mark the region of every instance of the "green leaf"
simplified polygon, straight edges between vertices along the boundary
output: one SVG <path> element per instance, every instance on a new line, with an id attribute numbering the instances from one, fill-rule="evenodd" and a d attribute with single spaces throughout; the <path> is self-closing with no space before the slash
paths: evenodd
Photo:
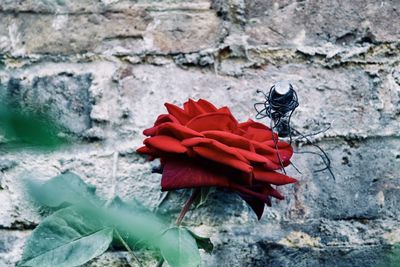
<path id="1" fill-rule="evenodd" d="M 103 203 L 95 194 L 95 188 L 86 184 L 80 177 L 73 173 L 69 172 L 55 177 L 43 183 L 32 180 L 26 180 L 26 183 L 29 194 L 38 202 L 42 205 L 52 208 L 56 208 L 60 207 L 64 204 L 77 204 L 82 203 L 94 205 L 100 205 Z"/>
<path id="2" fill-rule="evenodd" d="M 95 189 L 89 186 L 76 175 L 71 172 L 58 176 L 42 184 L 35 182 L 28 182 L 29 191 L 39 203 L 48 207 L 58 208 L 66 203 L 72 206 L 60 210 L 46 219 L 34 231 L 25 248 L 21 266 L 48 266 L 46 262 L 54 258 L 53 266 L 68 266 L 72 262 L 88 260 L 104 252 L 111 241 L 113 246 L 121 248 L 127 244 L 129 248 L 133 250 L 147 248 L 160 252 L 167 262 L 173 267 L 188 266 L 199 266 L 201 262 L 198 247 L 210 252 L 213 246 L 208 238 L 199 237 L 185 228 L 170 227 L 169 220 L 165 220 L 157 216 L 137 201 L 125 202 L 116 196 L 108 205 L 95 195 Z M 77 243 L 83 248 L 80 256 L 74 255 L 78 252 L 69 247 Z M 113 237 L 112 228 L 120 234 Z M 86 248 L 88 242 L 94 246 Z M 81 244 L 81 240 L 91 240 Z M 111 237 L 107 236 L 111 231 Z M 100 241 L 95 242 L 92 238 Z"/>
<path id="3" fill-rule="evenodd" d="M 201 265 L 201 260 L 198 248 L 194 237 L 190 233 L 187 229 L 175 227 L 168 230 L 161 236 L 160 243 L 160 250 L 163 257 L 168 264 L 172 267 L 196 267 Z"/>
<path id="4" fill-rule="evenodd" d="M 107 209 L 102 210 L 103 220 L 108 222 L 116 227 L 125 241 L 132 249 L 136 249 L 146 247 L 153 248 L 157 248 L 158 244 L 159 235 L 169 228 L 169 225 L 163 220 L 150 211 L 137 201 L 123 202 L 119 197 L 115 197 Z"/>
<path id="5" fill-rule="evenodd" d="M 79 266 L 104 253 L 112 242 L 113 232 L 112 228 L 107 227 L 97 220 L 95 214 L 89 210 L 85 210 L 75 207 L 69 207 L 58 211 L 44 220 L 33 232 L 25 246 L 21 262 L 18 266 L 62 267 Z"/>
<path id="6" fill-rule="evenodd" d="M 195 239 L 198 247 L 205 250 L 207 253 L 211 253 L 213 251 L 214 247 L 213 243 L 212 243 L 210 239 L 211 238 L 201 237 L 197 235 L 193 232 L 191 230 L 187 229 L 187 230 Z"/>

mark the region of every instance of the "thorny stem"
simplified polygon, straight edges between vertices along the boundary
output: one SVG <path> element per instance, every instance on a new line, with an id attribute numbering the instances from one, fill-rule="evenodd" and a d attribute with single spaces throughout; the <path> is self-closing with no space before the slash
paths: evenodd
<path id="1" fill-rule="evenodd" d="M 178 226 L 179 226 L 183 220 L 186 214 L 189 210 L 191 206 L 198 196 L 201 191 L 199 188 L 194 188 L 191 194 L 191 195 L 183 207 L 175 223 L 177 227 Z M 156 267 L 160 267 L 163 265 L 164 261 L 164 259 L 162 259 L 157 263 Z"/>
<path id="2" fill-rule="evenodd" d="M 140 261 L 139 259 L 131 249 L 127 243 L 125 241 L 117 230 L 115 230 L 115 232 L 117 236 L 125 248 L 131 255 L 133 259 L 137 262 L 139 267 L 143 267 L 143 266 Z"/>
<path id="3" fill-rule="evenodd" d="M 190 208 L 190 207 L 195 200 L 199 194 L 200 193 L 200 189 L 196 188 L 197 189 L 193 189 L 191 196 L 189 198 L 182 209 L 176 221 L 176 225 L 179 226 L 184 218 L 184 217 Z"/>

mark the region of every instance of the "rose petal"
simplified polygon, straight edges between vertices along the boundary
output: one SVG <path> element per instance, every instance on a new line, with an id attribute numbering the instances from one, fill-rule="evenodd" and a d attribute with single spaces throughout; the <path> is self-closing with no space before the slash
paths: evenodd
<path id="1" fill-rule="evenodd" d="M 207 113 L 206 112 L 199 104 L 191 99 L 189 99 L 188 102 L 186 102 L 184 106 L 185 110 L 189 115 L 190 117 L 194 117 L 203 114 Z"/>
<path id="2" fill-rule="evenodd" d="M 265 145 L 269 146 L 273 148 L 277 147 L 281 149 L 283 149 L 291 147 L 292 146 L 288 143 L 287 142 L 276 139 L 277 140 L 269 140 L 262 142 L 261 143 Z"/>
<path id="3" fill-rule="evenodd" d="M 200 115 L 190 120 L 185 126 L 199 132 L 213 130 L 227 131 L 232 132 L 237 129 L 237 123 L 235 119 L 231 115 L 227 114 L 219 113 L 205 113 L 207 114 Z"/>
<path id="4" fill-rule="evenodd" d="M 177 106 L 169 103 L 166 103 L 164 104 L 168 111 L 168 113 L 175 117 L 182 125 L 185 125 L 191 118 L 186 112 Z"/>
<path id="5" fill-rule="evenodd" d="M 195 153 L 200 156 L 207 159 L 226 165 L 244 172 L 251 173 L 253 168 L 248 164 L 242 161 L 237 159 L 238 158 L 234 156 L 221 150 L 211 149 L 213 148 L 204 147 L 198 146 L 200 147 L 194 147 L 192 148 Z"/>
<path id="6" fill-rule="evenodd" d="M 230 182 L 227 177 L 212 171 L 211 169 L 204 168 L 204 166 L 201 166 L 195 162 L 183 159 L 175 159 L 171 158 L 166 160 L 163 170 L 161 185 L 163 191 L 173 190 L 186 188 L 207 187 L 215 186 L 224 187 L 229 187 Z"/>
<path id="7" fill-rule="evenodd" d="M 268 196 L 271 196 L 280 200 L 284 200 L 284 196 L 270 185 L 266 185 L 258 186 L 260 185 L 252 186 L 245 186 L 238 184 L 234 183 L 230 183 L 230 188 L 239 192 L 253 196 L 267 204 L 267 200 Z M 264 193 L 259 193 L 257 188 L 262 188 L 262 192 Z"/>
<path id="8" fill-rule="evenodd" d="M 213 142 L 213 140 L 208 138 L 196 137 L 192 137 L 194 138 L 189 138 L 182 141 L 181 144 L 187 147 L 191 147 L 196 146 L 203 144 L 209 144 Z"/>
<path id="9" fill-rule="evenodd" d="M 276 185 L 283 185 L 297 182 L 297 180 L 286 175 L 276 172 L 272 171 L 268 171 L 257 168 L 256 167 L 253 171 L 254 177 L 255 180 L 260 182 L 273 184 Z"/>
<path id="10" fill-rule="evenodd" d="M 272 140 L 268 141 L 261 143 L 264 144 L 273 148 L 274 150 L 277 146 L 279 153 L 280 157 L 283 162 L 289 162 L 289 161 L 293 154 L 293 148 L 290 144 L 283 141 L 278 141 L 275 147 L 275 142 Z"/>
<path id="11" fill-rule="evenodd" d="M 266 205 L 271 206 L 271 201 L 267 196 L 266 201 L 268 203 L 264 203 L 264 201 L 259 200 L 259 199 L 247 194 L 242 193 L 238 193 L 241 198 L 249 205 L 256 215 L 258 219 L 259 220 L 260 220 L 264 211 L 265 204 L 268 204 Z"/>
<path id="12" fill-rule="evenodd" d="M 143 134 L 147 136 L 154 136 L 156 135 L 158 126 L 154 126 L 154 127 L 149 128 L 143 131 Z"/>
<path id="13" fill-rule="evenodd" d="M 259 155 L 258 154 L 244 149 L 236 148 L 236 150 L 248 160 L 248 161 L 260 163 L 268 163 L 268 159 L 263 156 Z"/>
<path id="14" fill-rule="evenodd" d="M 269 206 L 272 206 L 271 200 L 268 193 L 269 191 L 268 187 L 262 186 L 263 187 L 258 186 L 255 186 L 251 187 L 251 190 L 264 195 L 266 196 L 266 201 L 261 201 L 260 199 L 250 195 L 238 192 L 238 193 L 248 204 L 256 214 L 258 219 L 260 220 L 262 216 L 264 209 L 266 203 L 268 207 Z"/>
<path id="15" fill-rule="evenodd" d="M 179 122 L 173 115 L 169 114 L 162 114 L 160 115 L 159 115 L 154 125 L 156 126 L 161 124 L 164 123 L 168 122 L 179 123 Z"/>
<path id="16" fill-rule="evenodd" d="M 260 142 L 261 142 L 273 139 L 272 138 L 272 132 L 264 129 L 249 127 L 248 129 L 247 127 L 246 133 L 242 136 L 247 138 L 249 138 L 248 139 Z"/>
<path id="17" fill-rule="evenodd" d="M 148 159 L 150 161 L 154 160 L 155 158 L 160 157 L 160 153 L 156 150 L 149 147 L 144 146 L 136 150 L 137 153 L 147 155 L 149 156 Z"/>
<path id="18" fill-rule="evenodd" d="M 186 146 L 187 147 L 206 147 L 217 152 L 219 151 L 223 153 L 224 154 L 228 154 L 232 157 L 234 157 L 237 159 L 246 163 L 249 163 L 249 161 L 237 151 L 237 149 L 228 146 L 215 140 L 207 138 L 202 138 L 197 137 L 193 138 L 190 138 L 182 141 L 182 145 Z"/>
<path id="19" fill-rule="evenodd" d="M 229 108 L 225 106 L 220 108 L 217 110 L 218 113 L 227 114 L 232 116 L 232 114 Z"/>
<path id="20" fill-rule="evenodd" d="M 263 129 L 269 131 L 271 131 L 271 129 L 267 126 L 261 123 L 253 121 L 253 120 L 250 119 L 247 121 L 239 124 L 238 127 L 244 130 L 246 130 L 250 127 L 258 129 Z"/>
<path id="21" fill-rule="evenodd" d="M 283 166 L 287 166 L 290 162 L 289 160 L 293 154 L 293 149 L 291 146 L 285 147 L 287 148 L 277 150 L 274 148 L 259 142 L 254 141 L 250 141 L 254 147 L 257 154 L 262 155 L 269 159 L 273 162 L 279 164 L 281 164 L 280 160 L 281 160 L 283 165 Z M 279 159 L 278 155 L 278 151 L 279 153 L 280 159 Z"/>
<path id="22" fill-rule="evenodd" d="M 155 149 L 157 149 L 163 152 L 172 153 L 185 153 L 188 149 L 180 143 L 180 141 L 172 137 L 163 135 L 159 135 L 157 136 L 151 137 L 144 140 L 144 144 L 149 147 Z"/>
<path id="23" fill-rule="evenodd" d="M 273 188 L 269 185 L 265 187 L 267 188 L 267 194 L 280 200 L 283 200 L 284 198 L 284 197 L 280 192 Z"/>
<path id="24" fill-rule="evenodd" d="M 239 192 L 253 197 L 265 203 L 269 202 L 269 198 L 268 195 L 270 194 L 263 194 L 255 191 L 248 187 L 234 183 L 231 183 L 230 186 L 231 189 Z M 268 190 L 269 192 L 269 189 Z"/>
<path id="25" fill-rule="evenodd" d="M 139 148 L 136 150 L 137 153 L 142 154 L 150 154 L 151 152 L 150 148 L 146 147 L 148 146 L 144 146 Z"/>
<path id="26" fill-rule="evenodd" d="M 248 121 L 240 123 L 238 125 L 239 128 L 245 130 L 253 123 L 254 123 L 254 121 L 250 119 Z"/>
<path id="27" fill-rule="evenodd" d="M 229 132 L 210 130 L 212 131 L 203 131 L 202 133 L 205 137 L 216 140 L 226 145 L 233 147 L 241 148 L 245 150 L 247 150 L 254 151 L 254 147 L 250 144 L 249 140 L 245 138 Z"/>
<path id="28" fill-rule="evenodd" d="M 217 109 L 214 105 L 207 101 L 203 99 L 199 99 L 197 103 L 201 106 L 204 111 L 209 113 L 214 112 L 218 111 L 217 110 Z"/>
<path id="29" fill-rule="evenodd" d="M 161 114 L 163 115 L 159 115 L 153 127 L 150 128 L 143 131 L 143 134 L 147 136 L 152 136 L 156 135 L 157 127 L 158 125 L 169 122 L 174 123 L 179 123 L 179 121 L 173 116 L 169 114 Z"/>
<path id="30" fill-rule="evenodd" d="M 170 122 L 166 122 L 156 127 L 154 127 L 147 130 L 153 129 L 152 130 L 152 132 L 146 132 L 148 133 L 152 133 L 152 135 L 150 136 L 159 135 L 166 135 L 174 137 L 179 140 L 183 140 L 188 138 L 199 137 L 204 137 L 204 135 L 186 127 L 182 125 L 175 123 Z"/>
<path id="31" fill-rule="evenodd" d="M 273 134 L 276 141 L 278 138 L 277 134 L 273 133 L 270 128 L 263 124 L 256 122 L 252 120 L 248 120 L 247 122 L 241 123 L 238 125 L 239 129 L 244 130 L 246 134 L 243 134 L 243 136 L 251 140 L 257 141 L 260 142 L 271 140 L 273 140 Z"/>

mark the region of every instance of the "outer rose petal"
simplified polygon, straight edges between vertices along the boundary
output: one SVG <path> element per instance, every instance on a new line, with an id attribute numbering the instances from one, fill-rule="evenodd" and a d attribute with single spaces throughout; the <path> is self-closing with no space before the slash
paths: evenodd
<path id="1" fill-rule="evenodd" d="M 142 154 L 148 154 L 148 156 L 151 152 L 150 148 L 146 147 L 148 146 L 144 146 L 139 148 L 136 150 L 137 153 Z"/>
<path id="2" fill-rule="evenodd" d="M 271 200 L 267 197 L 265 202 L 258 199 L 253 196 L 238 192 L 239 196 L 249 205 L 256 215 L 258 219 L 259 220 L 260 220 L 264 211 L 265 204 L 267 204 L 269 206 L 271 206 Z"/>
<path id="3" fill-rule="evenodd" d="M 158 117 L 153 127 L 150 128 L 143 131 L 143 134 L 148 136 L 152 136 L 157 134 L 157 126 L 169 122 L 175 124 L 179 124 L 179 122 L 175 117 L 170 114 L 163 114 L 159 116 Z"/>
<path id="4" fill-rule="evenodd" d="M 168 159 L 164 165 L 161 186 L 163 191 L 182 189 L 186 188 L 209 187 L 213 186 L 222 187 L 238 191 L 242 198 L 246 200 L 256 213 L 260 220 L 264 207 L 264 203 L 271 204 L 269 193 L 270 189 L 265 187 L 261 190 L 255 189 L 250 189 L 231 182 L 226 176 L 219 174 L 209 169 L 207 169 L 193 162 L 182 159 Z"/>
<path id="5" fill-rule="evenodd" d="M 216 112 L 217 110 L 217 109 L 214 105 L 207 101 L 203 99 L 199 99 L 197 103 L 202 107 L 204 111 L 209 112 L 207 113 Z"/>
<path id="6" fill-rule="evenodd" d="M 165 123 L 157 127 L 156 134 L 159 135 L 166 135 L 174 137 L 180 140 L 183 140 L 188 138 L 199 137 L 204 137 L 204 135 L 191 129 L 179 124 L 173 123 Z"/>
<path id="7" fill-rule="evenodd" d="M 246 150 L 238 148 L 235 149 L 249 161 L 257 163 L 262 163 L 268 166 L 272 167 L 275 165 L 272 161 L 265 157 L 256 153 Z"/>
<path id="8" fill-rule="evenodd" d="M 283 162 L 288 162 L 292 156 L 293 154 L 293 149 L 291 145 L 287 143 L 282 141 L 278 141 L 276 144 L 276 146 L 278 149 L 280 157 Z M 275 149 L 275 142 L 272 140 L 267 141 L 264 142 L 262 143 Z"/>
<path id="9" fill-rule="evenodd" d="M 229 154 L 225 153 L 222 151 L 216 151 L 212 149 L 205 147 L 193 147 L 194 152 L 200 156 L 204 158 L 212 160 L 239 170 L 245 172 L 249 173 L 252 171 L 252 167 L 246 163 L 242 161 L 241 161 Z"/>
<path id="10" fill-rule="evenodd" d="M 154 160 L 154 159 L 159 157 L 161 156 L 159 152 L 157 150 L 144 146 L 140 148 L 135 151 L 140 154 L 144 154 L 149 156 L 148 159 L 150 161 Z"/>
<path id="11" fill-rule="evenodd" d="M 197 146 L 203 144 L 209 144 L 213 143 L 213 140 L 208 138 L 195 137 L 193 138 L 189 138 L 182 141 L 182 145 L 187 146 L 185 147 L 190 147 Z"/>
<path id="12" fill-rule="evenodd" d="M 268 193 L 268 194 L 263 194 L 256 191 L 250 187 L 248 187 L 241 185 L 233 183 L 230 186 L 230 188 L 239 192 L 253 197 L 265 203 L 267 203 L 271 200 L 269 200 L 269 192 Z M 269 188 L 268 190 L 269 191 Z"/>
<path id="13" fill-rule="evenodd" d="M 273 188 L 271 188 L 273 187 L 269 185 L 265 186 L 267 187 L 267 194 L 280 200 L 283 200 L 284 198 L 284 197 L 280 192 Z"/>
<path id="14" fill-rule="evenodd" d="M 216 140 L 226 145 L 235 147 L 250 151 L 254 151 L 254 147 L 251 144 L 248 139 L 229 132 L 228 132 L 212 130 L 210 131 L 206 131 L 202 132 L 203 135 L 208 138 Z"/>
<path id="15" fill-rule="evenodd" d="M 145 145 L 151 147 L 149 148 L 157 149 L 163 152 L 172 153 L 185 153 L 187 150 L 187 148 L 181 144 L 178 140 L 172 137 L 163 135 L 158 135 L 160 136 L 156 136 L 145 139 L 144 143 Z"/>
<path id="16" fill-rule="evenodd" d="M 169 114 L 161 114 L 163 115 L 159 115 L 153 127 L 150 128 L 143 131 L 143 134 L 147 136 L 152 136 L 156 135 L 157 126 L 161 124 L 169 122 L 174 123 L 179 123 L 179 121 L 173 116 Z"/>
<path id="17" fill-rule="evenodd" d="M 186 146 L 187 147 L 205 147 L 219 151 L 223 152 L 224 154 L 228 154 L 246 163 L 249 163 L 246 158 L 239 153 L 237 149 L 228 146 L 215 140 L 207 138 L 202 138 L 196 137 L 194 138 L 187 139 L 183 141 L 182 140 L 182 145 Z"/>
<path id="18" fill-rule="evenodd" d="M 175 117 L 182 125 L 186 124 L 191 118 L 185 111 L 175 105 L 168 103 L 166 103 L 164 104 L 168 111 L 168 113 Z"/>
<path id="19" fill-rule="evenodd" d="M 251 172 L 253 168 L 249 164 L 245 157 L 241 155 L 236 150 L 214 140 L 205 138 L 193 138 L 182 141 L 182 145 L 187 147 L 191 147 L 196 154 L 202 157 L 231 167 L 247 173 Z"/>
<path id="20" fill-rule="evenodd" d="M 159 115 L 155 123 L 154 122 L 154 126 L 157 126 L 163 123 L 170 122 L 175 123 L 179 123 L 179 122 L 175 117 L 170 114 L 162 114 L 160 115 Z"/>
<path id="21" fill-rule="evenodd" d="M 253 171 L 255 180 L 263 183 L 267 183 L 277 185 L 283 185 L 297 182 L 297 180 L 286 175 L 276 172 L 272 171 L 268 171 L 262 170 L 256 167 Z"/>
<path id="22" fill-rule="evenodd" d="M 276 149 L 267 145 L 264 144 L 260 142 L 255 141 L 251 141 L 251 142 L 255 149 L 256 153 L 263 155 L 272 155 L 276 154 Z"/>
<path id="23" fill-rule="evenodd" d="M 228 114 L 228 115 L 232 115 L 232 114 L 229 108 L 225 106 L 220 108 L 216 111 L 219 113 Z"/>
<path id="24" fill-rule="evenodd" d="M 163 170 L 161 185 L 163 191 L 173 190 L 186 188 L 203 187 L 219 186 L 220 187 L 229 187 L 230 183 L 229 179 L 226 176 L 218 174 L 209 169 L 200 166 L 194 162 L 188 160 L 180 159 L 172 159 L 174 158 L 166 160 Z"/>
<path id="25" fill-rule="evenodd" d="M 260 129 L 251 127 L 249 127 L 246 132 L 243 136 L 251 140 L 262 142 L 268 140 L 270 140 L 272 137 L 272 132 L 264 129 Z"/>
<path id="26" fill-rule="evenodd" d="M 271 129 L 265 125 L 261 123 L 253 121 L 254 120 L 249 119 L 247 122 L 239 123 L 238 127 L 244 130 L 246 130 L 250 127 L 259 129 L 263 129 L 269 131 L 271 131 Z"/>
<path id="27" fill-rule="evenodd" d="M 273 162 L 280 164 L 280 161 L 281 160 L 284 166 L 286 166 L 290 163 L 289 161 L 293 153 L 293 149 L 290 145 L 288 146 L 284 149 L 279 149 L 277 150 L 274 148 L 259 142 L 252 141 L 251 143 L 252 143 L 255 149 L 256 153 L 264 156 L 271 160 Z M 287 144 L 288 143 L 278 141 L 278 149 L 280 144 L 281 143 Z M 278 156 L 278 152 L 279 152 L 280 160 Z"/>
<path id="28" fill-rule="evenodd" d="M 270 206 L 272 205 L 271 200 L 268 196 L 269 189 L 265 187 L 260 187 L 258 188 L 253 188 L 253 191 L 255 191 L 262 194 L 267 196 L 266 201 L 262 201 L 259 199 L 251 195 L 242 193 L 238 193 L 241 197 L 244 201 L 245 200 L 252 209 L 256 214 L 258 219 L 260 220 L 262 216 L 264 209 L 266 203 L 269 207 Z"/>
<path id="29" fill-rule="evenodd" d="M 245 131 L 244 135 L 243 136 L 251 140 L 261 142 L 269 140 L 273 140 L 273 136 L 274 134 L 276 140 L 278 140 L 278 136 L 271 131 L 271 129 L 263 124 L 256 122 L 252 120 L 248 120 L 247 122 L 241 123 L 239 124 L 238 128 Z"/>
<path id="30" fill-rule="evenodd" d="M 184 110 L 188 113 L 190 117 L 194 117 L 202 114 L 207 113 L 199 104 L 191 99 L 189 99 L 188 102 L 184 103 Z"/>
<path id="31" fill-rule="evenodd" d="M 223 113 L 205 113 L 207 114 L 200 115 L 190 120 L 185 126 L 199 132 L 213 130 L 227 131 L 232 132 L 237 129 L 237 122 L 231 115 Z"/>

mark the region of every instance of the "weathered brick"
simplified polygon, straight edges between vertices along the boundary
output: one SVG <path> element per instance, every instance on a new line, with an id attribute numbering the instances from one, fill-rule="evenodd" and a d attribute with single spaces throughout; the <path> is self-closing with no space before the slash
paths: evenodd
<path id="1" fill-rule="evenodd" d="M 190 1 L 186 0 L 163 0 L 159 1 L 145 0 L 134 1 L 128 0 L 55 0 L 57 1 L 49 0 L 26 0 L 20 1 L 0 0 L 0 12 L 20 12 L 43 13 L 61 14 L 82 13 L 100 13 L 110 11 L 121 11 L 129 9 L 133 7 L 138 7 L 161 10 L 178 9 L 208 9 L 210 6 L 210 0 L 194 0 Z"/>
<path id="2" fill-rule="evenodd" d="M 24 150 L 5 151 L 0 141 L 0 266 L 12 266 L 19 260 L 23 242 L 30 231 L 42 218 L 26 196 L 21 178 L 26 174 L 44 180 L 66 171 L 76 172 L 88 183 L 96 186 L 98 195 L 108 200 L 114 192 L 126 200 L 135 198 L 159 212 L 177 216 L 189 192 L 178 191 L 169 193 L 166 199 L 160 189 L 161 174 L 151 172 L 158 162 L 148 162 L 134 152 L 144 140 L 142 130 L 152 125 L 159 114 L 165 112 L 164 102 L 180 105 L 189 98 L 205 98 L 219 106 L 228 106 L 239 121 L 255 118 L 254 102 L 264 102 L 264 96 L 256 93 L 257 88 L 267 92 L 272 84 L 280 80 L 290 80 L 298 93 L 300 105 L 292 117 L 292 126 L 307 135 L 331 125 L 331 129 L 310 138 L 328 153 L 336 180 L 326 171 L 314 172 L 326 166 L 318 155 L 302 152 L 318 150 L 303 140 L 297 140 L 294 145 L 296 152 L 292 160 L 301 173 L 289 166 L 286 172 L 300 181 L 296 184 L 277 188 L 287 197 L 282 201 L 274 201 L 272 208 L 267 208 L 260 222 L 246 204 L 235 194 L 226 190 L 215 190 L 204 205 L 188 213 L 185 222 L 193 229 L 211 238 L 216 247 L 212 255 L 201 252 L 204 266 L 394 266 L 396 262 L 386 260 L 400 251 L 391 246 L 400 242 L 399 195 L 400 144 L 399 139 L 400 117 L 400 34 L 397 26 L 399 1 L 317 1 L 183 0 L 99 0 L 0 0 L 0 97 L 11 92 L 17 102 L 24 105 L 45 105 L 58 115 L 58 119 L 75 135 L 83 137 L 70 147 L 47 153 Z M 129 258 L 128 253 L 110 251 L 86 266 L 127 266 Z M 144 255 L 142 262 L 150 265 L 155 264 L 155 258 Z M 112 160 L 116 152 L 119 156 L 116 163 Z M 116 177 L 111 176 L 115 167 Z"/>
<path id="3" fill-rule="evenodd" d="M 191 52 L 213 47 L 218 44 L 220 27 L 218 19 L 213 11 L 203 10 L 196 12 L 181 10 L 168 11 L 150 10 L 135 7 L 119 12 L 57 14 L 15 13 L 3 13 L 0 17 L 0 51 L 18 55 L 33 54 L 45 54 L 66 55 L 78 53 L 115 54 L 164 53 L 180 53 Z"/>
<path id="4" fill-rule="evenodd" d="M 249 36 L 249 42 L 256 44 L 267 44 L 273 46 L 277 46 L 320 45 L 327 42 L 334 43 L 341 45 L 353 45 L 358 43 L 391 42 L 399 41 L 400 35 L 400 30 L 397 26 L 397 22 L 399 17 L 400 1 L 383 1 L 379 2 L 371 0 L 367 1 L 291 1 L 260 0 L 258 1 L 246 1 L 246 11 L 248 22 L 246 26 L 246 32 Z"/>
<path id="5" fill-rule="evenodd" d="M 249 117 L 255 118 L 254 102 L 264 102 L 264 97 L 260 94 L 255 94 L 257 89 L 267 92 L 274 83 L 280 80 L 290 80 L 296 88 L 299 97 L 300 107 L 295 111 L 293 121 L 294 127 L 311 131 L 324 127 L 331 122 L 333 127 L 325 134 L 329 136 L 344 136 L 348 135 L 365 136 L 371 135 L 376 136 L 397 135 L 399 125 L 397 118 L 399 97 L 396 92 L 400 89 L 398 84 L 392 82 L 392 75 L 383 73 L 376 76 L 369 71 L 359 67 L 344 69 L 328 69 L 300 64 L 287 64 L 278 68 L 271 66 L 256 70 L 245 70 L 242 76 L 238 78 L 219 76 L 210 71 L 206 72 L 201 72 L 194 70 L 183 70 L 173 66 L 163 67 L 140 65 L 133 67 L 131 76 L 121 81 L 122 100 L 133 115 L 132 120 L 132 125 L 143 127 L 149 126 L 159 113 L 164 112 L 163 102 L 171 101 L 170 94 L 175 95 L 173 101 L 178 104 L 182 103 L 189 97 L 200 97 L 209 99 L 219 105 L 231 106 L 233 111 L 241 120 L 245 120 Z"/>
<path id="6" fill-rule="evenodd" d="M 30 231 L 11 231 L 2 229 L 4 230 L 0 230 L 0 266 L 15 266 L 15 263 L 20 260 L 22 252 L 23 245 L 27 237 L 30 233 Z"/>
<path id="7" fill-rule="evenodd" d="M 91 123 L 90 114 L 92 106 L 92 102 L 89 91 L 92 81 L 91 74 L 75 75 L 72 73 L 59 73 L 58 75 L 46 76 L 37 76 L 30 80 L 25 80 L 21 77 L 16 76 L 7 77 L 4 81 L 0 80 L 0 97 L 1 101 L 6 101 L 18 103 L 22 109 L 35 110 L 41 112 L 45 111 L 70 133 L 80 134 L 91 127 Z"/>

